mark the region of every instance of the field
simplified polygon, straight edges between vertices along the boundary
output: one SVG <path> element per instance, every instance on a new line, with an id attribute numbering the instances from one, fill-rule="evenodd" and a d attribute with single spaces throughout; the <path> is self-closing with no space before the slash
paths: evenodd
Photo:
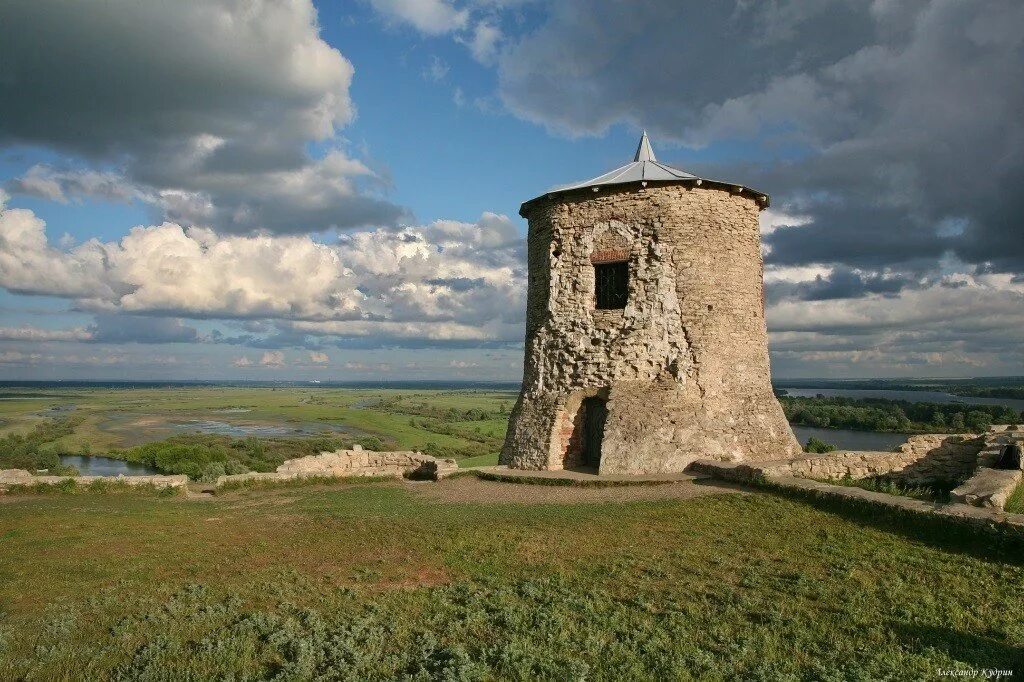
<path id="1" fill-rule="evenodd" d="M 927 679 L 942 669 L 1024 669 L 1024 552 L 997 537 L 969 536 L 922 521 L 810 504 L 768 494 L 706 489 L 681 495 L 675 484 L 643 489 L 572 489 L 493 483 L 463 478 L 442 482 L 314 485 L 234 491 L 205 502 L 125 493 L 0 497 L 0 679 L 110 678 L 127 679 L 397 679 L 725 679 Z"/>
<path id="2" fill-rule="evenodd" d="M 1016 539 L 963 531 L 939 522 L 713 485 L 686 483 L 627 488 L 573 488 L 488 482 L 465 476 L 439 483 L 369 482 L 242 488 L 199 499 L 117 489 L 21 492 L 0 497 L 0 679 L 724 679 L 924 679 L 948 669 L 1014 669 L 1024 675 L 1024 545 Z M 412 448 L 458 458 L 463 466 L 495 462 L 515 393 L 504 391 L 217 387 L 4 389 L 0 459 L 67 453 L 105 454 L 199 477 L 234 467 L 268 470 L 286 458 L 355 442 L 378 448 Z M 1024 505 L 1024 486 L 1012 504 Z"/>
<path id="3" fill-rule="evenodd" d="M 463 464 L 495 463 L 516 394 L 510 391 L 367 390 L 330 388 L 192 386 L 157 388 L 6 388 L 0 401 L 0 436 L 31 436 L 34 430 L 56 422 L 66 426 L 67 434 L 40 444 L 43 453 L 108 455 L 116 458 L 145 462 L 169 473 L 196 473 L 191 468 L 169 467 L 139 446 L 168 441 L 190 449 L 184 456 L 203 460 L 199 463 L 234 461 L 243 468 L 259 471 L 271 470 L 284 459 L 358 442 L 372 449 L 416 449 L 439 456 L 455 457 Z"/>

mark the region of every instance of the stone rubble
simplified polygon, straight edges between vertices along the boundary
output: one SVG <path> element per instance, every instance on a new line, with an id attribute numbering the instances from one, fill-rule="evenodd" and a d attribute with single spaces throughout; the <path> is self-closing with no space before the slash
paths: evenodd
<path id="1" fill-rule="evenodd" d="M 405 477 L 440 480 L 457 471 L 458 465 L 454 459 L 440 459 L 414 451 L 396 451 L 380 452 L 364 450 L 360 445 L 354 445 L 352 449 L 327 452 L 286 461 L 279 466 L 274 473 L 251 473 L 221 476 L 217 479 L 217 487 L 227 483 L 251 480 L 275 480 L 279 481 L 306 478 L 391 477 L 400 478 Z"/>

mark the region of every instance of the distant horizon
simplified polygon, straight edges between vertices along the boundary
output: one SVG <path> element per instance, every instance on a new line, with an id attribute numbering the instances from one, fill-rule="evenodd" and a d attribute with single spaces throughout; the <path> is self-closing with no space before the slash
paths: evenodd
<path id="1" fill-rule="evenodd" d="M 420 386 L 473 386 L 520 387 L 522 380 L 481 379 L 428 379 L 362 380 L 268 379 L 159 379 L 145 378 L 115 379 L 75 379 L 0 379 L 0 387 L 34 386 L 39 385 L 108 385 L 133 384 L 214 386 L 219 385 L 263 385 L 270 386 L 281 385 L 335 387 Z M 772 378 L 773 385 L 785 383 L 844 382 L 858 383 L 879 382 L 899 382 L 922 383 L 940 381 L 990 381 L 999 380 L 1013 383 L 1024 382 L 1024 375 L 975 375 L 971 376 L 917 377 L 909 376 L 885 377 L 782 377 Z"/>

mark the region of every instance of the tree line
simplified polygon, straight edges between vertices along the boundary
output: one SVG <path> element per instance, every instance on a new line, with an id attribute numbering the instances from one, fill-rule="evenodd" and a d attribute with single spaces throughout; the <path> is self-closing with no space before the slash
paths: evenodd
<path id="1" fill-rule="evenodd" d="M 826 397 L 796 397 L 783 395 L 779 398 L 790 424 L 803 426 L 867 431 L 908 433 L 949 432 L 981 432 L 987 430 L 990 425 L 1024 423 L 1024 412 L 1008 407 L 995 405 L 966 405 L 959 403 L 925 403 L 873 398 Z"/>

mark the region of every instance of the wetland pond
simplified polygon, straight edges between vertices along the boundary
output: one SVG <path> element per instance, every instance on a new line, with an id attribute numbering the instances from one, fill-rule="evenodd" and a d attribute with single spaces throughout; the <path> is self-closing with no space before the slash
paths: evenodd
<path id="1" fill-rule="evenodd" d="M 303 422 L 290 423 L 286 425 L 276 424 L 242 423 L 230 423 L 225 421 L 196 419 L 186 422 L 172 422 L 167 425 L 177 432 L 199 433 L 237 437 L 305 436 L 342 433 L 352 435 L 360 435 L 367 432 L 355 428 L 331 423 Z"/>
<path id="2" fill-rule="evenodd" d="M 126 462 L 122 460 L 101 456 L 61 455 L 59 458 L 62 465 L 75 467 L 82 476 L 113 476 L 120 475 L 131 476 L 160 475 L 160 471 L 145 464 Z"/>

